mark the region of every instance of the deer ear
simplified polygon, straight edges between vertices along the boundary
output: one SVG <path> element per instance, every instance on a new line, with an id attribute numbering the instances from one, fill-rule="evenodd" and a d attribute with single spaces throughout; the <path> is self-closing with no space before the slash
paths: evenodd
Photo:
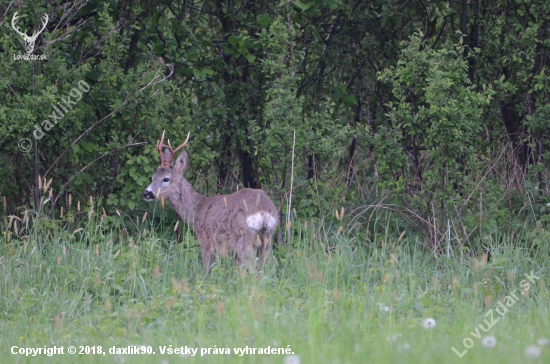
<path id="1" fill-rule="evenodd" d="M 174 171 L 178 173 L 183 173 L 187 167 L 188 163 L 188 155 L 186 151 L 185 150 L 180 153 L 180 154 L 174 163 L 173 166 Z"/>

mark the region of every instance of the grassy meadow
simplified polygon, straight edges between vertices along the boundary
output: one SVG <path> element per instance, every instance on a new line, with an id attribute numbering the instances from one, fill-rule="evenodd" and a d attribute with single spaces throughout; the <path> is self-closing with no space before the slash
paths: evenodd
<path id="1" fill-rule="evenodd" d="M 453 250 L 439 259 L 420 247 L 422 243 L 415 234 L 369 236 L 369 243 L 330 229 L 298 221 L 291 224 L 289 244 L 276 248 L 263 273 L 250 273 L 226 261 L 218 261 L 211 275 L 203 275 L 198 246 L 192 233 L 184 232 L 181 244 L 174 241 L 171 227 L 162 232 L 151 223 L 135 221 L 136 231 L 130 232 L 93 218 L 82 229 L 52 228 L 52 222 L 35 220 L 35 228 L 28 228 L 24 237 L 14 235 L 12 220 L 4 227 L 0 243 L 0 363 L 54 363 L 64 362 L 103 363 L 384 363 L 541 363 L 550 361 L 550 349 L 541 339 L 550 337 L 550 308 L 548 250 L 530 251 L 518 248 L 511 237 L 492 250 L 490 259 L 483 255 L 476 259 Z M 12 349 L 63 346 L 65 354 L 52 356 L 11 354 Z M 109 348 L 139 347 L 156 353 L 149 355 L 110 354 Z M 267 350 L 278 348 L 285 354 L 235 354 L 235 349 L 245 347 Z M 173 348 L 197 348 L 196 356 L 161 353 L 159 347 Z M 510 306 L 501 318 L 497 311 L 499 301 Z M 532 273 L 535 284 L 526 285 L 524 273 Z M 67 354 L 70 345 L 89 354 Z M 542 352 L 525 352 L 528 346 L 538 344 Z M 91 353 L 98 345 L 106 355 Z M 496 321 L 490 330 L 483 320 Z M 518 300 L 509 300 L 513 291 Z M 211 352 L 201 357 L 201 349 Z M 471 347 L 464 354 L 464 343 Z"/>

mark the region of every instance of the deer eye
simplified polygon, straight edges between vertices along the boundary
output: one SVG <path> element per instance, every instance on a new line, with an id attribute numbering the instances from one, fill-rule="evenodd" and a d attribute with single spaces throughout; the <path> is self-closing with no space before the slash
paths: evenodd
<path id="1" fill-rule="evenodd" d="M 163 180 L 163 182 L 169 182 L 170 179 L 167 177 L 166 176 Z"/>

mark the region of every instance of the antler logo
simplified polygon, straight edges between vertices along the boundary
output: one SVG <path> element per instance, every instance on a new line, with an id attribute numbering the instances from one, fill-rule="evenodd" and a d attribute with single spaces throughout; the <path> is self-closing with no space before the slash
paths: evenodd
<path id="1" fill-rule="evenodd" d="M 35 44 L 37 38 L 43 31 L 45 29 L 48 22 L 49 18 L 47 14 L 44 15 L 43 20 L 43 24 L 42 28 L 38 31 L 34 31 L 33 36 L 28 36 L 25 31 L 24 33 L 20 31 L 17 26 L 16 22 L 18 18 L 18 12 L 15 12 L 14 17 L 13 15 L 11 24 L 13 28 L 23 39 L 25 43 L 25 47 L 26 51 L 29 55 L 33 52 Z"/>

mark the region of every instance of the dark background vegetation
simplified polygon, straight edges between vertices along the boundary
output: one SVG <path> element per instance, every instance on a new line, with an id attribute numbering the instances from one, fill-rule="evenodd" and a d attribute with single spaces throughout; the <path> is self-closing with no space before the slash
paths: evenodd
<path id="1" fill-rule="evenodd" d="M 214 0 L 70 2 L 1 0 L 0 5 L 0 196 L 4 196 L 4 216 L 22 216 L 24 210 L 47 214 L 54 224 L 68 217 L 78 201 L 111 217 L 117 210 L 139 217 L 149 208 L 140 198 L 159 162 L 154 145 L 164 129 L 173 144 L 179 144 L 191 131 L 189 180 L 203 194 L 227 193 L 243 187 L 264 188 L 286 217 L 293 174 L 293 216 L 308 220 L 319 219 L 357 237 L 357 243 L 370 242 L 371 230 L 383 226 L 399 235 L 405 229 L 419 233 L 421 243 L 438 253 L 450 248 L 477 248 L 502 234 L 522 232 L 519 241 L 533 247 L 545 241 L 550 202 L 548 181 L 550 108 L 548 104 L 550 5 L 545 1 L 479 1 L 364 0 L 238 1 Z M 33 138 L 34 124 L 41 125 L 81 79 L 92 88 L 40 141 Z M 43 13 L 50 15 L 47 28 L 37 40 L 34 55 L 47 54 L 47 61 L 14 61 L 14 54 L 25 54 L 20 37 L 12 30 L 11 19 L 18 10 L 21 31 L 39 28 Z M 22 153 L 17 146 L 22 137 L 33 141 L 31 152 Z M 292 166 L 293 134 L 295 130 L 294 170 Z"/>

